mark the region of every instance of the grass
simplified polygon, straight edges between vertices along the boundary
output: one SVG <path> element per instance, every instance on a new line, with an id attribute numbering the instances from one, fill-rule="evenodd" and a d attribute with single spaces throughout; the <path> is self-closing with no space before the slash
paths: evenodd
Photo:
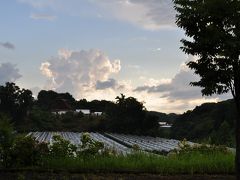
<path id="1" fill-rule="evenodd" d="M 164 156 L 149 154 L 138 153 L 125 156 L 99 156 L 84 158 L 79 157 L 73 158 L 55 158 L 49 157 L 44 158 L 42 168 L 46 169 L 79 172 L 124 172 L 130 173 L 134 172 L 149 173 L 156 173 L 164 175 L 181 174 L 233 174 L 235 170 L 234 169 L 234 161 L 235 155 L 230 153 L 214 152 L 216 153 L 207 153 L 194 152 L 186 154 L 178 155 Z"/>

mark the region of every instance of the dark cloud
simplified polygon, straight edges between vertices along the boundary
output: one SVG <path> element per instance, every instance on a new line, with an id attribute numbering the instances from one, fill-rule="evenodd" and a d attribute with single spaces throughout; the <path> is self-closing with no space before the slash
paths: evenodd
<path id="1" fill-rule="evenodd" d="M 109 88 L 113 88 L 114 89 L 117 85 L 118 84 L 116 80 L 114 79 L 110 79 L 106 81 L 97 81 L 96 85 L 96 89 L 99 90 L 101 90 Z"/>
<path id="2" fill-rule="evenodd" d="M 93 1 L 96 3 L 101 5 L 101 6 L 105 8 L 105 13 L 110 12 L 110 16 L 112 16 L 116 18 L 139 26 L 145 29 L 152 30 L 158 30 L 162 28 L 169 28 L 176 27 L 175 22 L 175 15 L 176 13 L 173 7 L 173 2 L 170 0 L 103 0 L 99 1 Z M 109 13 L 104 16 L 109 17 Z"/>
<path id="3" fill-rule="evenodd" d="M 149 10 L 148 11 L 145 15 L 155 23 L 162 26 L 170 26 L 168 25 L 174 26 L 175 24 L 175 11 L 173 7 L 173 4 L 171 0 L 160 0 L 162 1 L 156 0 L 130 0 L 130 2 L 137 4 L 144 5 L 142 6 L 148 7 Z"/>
<path id="4" fill-rule="evenodd" d="M 6 83 L 7 82 L 13 82 L 20 78 L 21 77 L 23 76 L 19 74 L 19 70 L 15 67 L 16 66 L 10 63 L 3 63 L 1 64 L 0 65 L 0 84 L 2 85 Z"/>
<path id="5" fill-rule="evenodd" d="M 0 41 L 0 46 L 1 46 L 8 49 L 14 50 L 15 49 L 15 45 L 9 42 L 3 42 L 5 43 L 1 42 Z"/>
<path id="6" fill-rule="evenodd" d="M 184 69 L 181 69 L 179 73 L 177 73 L 171 81 L 170 83 L 160 84 L 156 86 L 146 86 L 148 85 L 137 87 L 134 91 L 140 92 L 138 91 L 146 91 L 149 93 L 161 93 L 163 94 L 162 97 L 167 98 L 170 100 L 188 99 L 192 99 L 201 98 L 201 89 L 198 87 L 194 87 L 190 86 L 190 82 L 198 81 L 199 79 L 199 77 L 194 74 L 193 73 L 192 71 Z"/>

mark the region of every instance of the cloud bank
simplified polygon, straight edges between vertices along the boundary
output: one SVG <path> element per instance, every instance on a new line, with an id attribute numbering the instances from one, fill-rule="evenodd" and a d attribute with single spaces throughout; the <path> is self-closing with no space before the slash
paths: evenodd
<path id="1" fill-rule="evenodd" d="M 4 85 L 7 82 L 14 82 L 21 77 L 23 77 L 19 74 L 19 70 L 16 67 L 16 66 L 10 63 L 3 63 L 1 64 L 0 65 L 0 85 Z"/>
<path id="2" fill-rule="evenodd" d="M 101 90 L 110 88 L 113 89 L 120 86 L 115 79 L 111 78 L 111 75 L 116 74 L 120 71 L 121 67 L 120 59 L 110 60 L 108 56 L 103 53 L 102 51 L 94 49 L 87 51 L 83 50 L 79 51 L 72 51 L 65 49 L 60 49 L 58 57 L 53 57 L 42 63 L 40 69 L 42 74 L 47 77 L 48 80 L 45 87 L 47 89 L 53 89 L 59 92 L 65 92 L 67 91 L 71 93 L 77 98 L 85 98 L 97 90 Z"/>
<path id="3" fill-rule="evenodd" d="M 198 98 L 202 96 L 201 93 L 201 89 L 198 87 L 194 87 L 190 86 L 190 82 L 198 81 L 199 79 L 200 78 L 191 71 L 189 69 L 182 65 L 179 72 L 172 78 L 170 82 L 166 83 L 162 83 L 158 85 L 152 86 L 146 85 L 137 87 L 134 91 L 146 91 L 149 93 L 161 93 L 163 97 L 167 98 L 170 100 L 177 100 L 184 99 L 186 100 Z"/>
<path id="4" fill-rule="evenodd" d="M 112 18 L 120 20 L 137 26 L 143 28 L 147 30 L 157 30 L 165 28 L 171 28 L 175 27 L 175 15 L 176 13 L 173 7 L 173 4 L 171 0 L 89 0 L 81 2 L 82 1 L 72 0 L 67 1 L 61 0 L 18 0 L 18 2 L 30 5 L 34 8 L 40 10 L 46 9 L 55 11 L 64 11 L 64 8 L 69 15 L 74 14 L 80 14 L 79 11 L 85 11 L 82 8 L 81 3 L 85 3 L 86 5 L 95 9 L 94 12 L 86 12 L 90 16 L 94 16 L 97 18 L 106 18 L 104 19 Z"/>
<path id="5" fill-rule="evenodd" d="M 173 4 L 171 0 L 113 0 L 93 0 L 91 1 L 99 5 L 107 11 L 111 13 L 115 18 L 128 22 L 141 27 L 148 30 L 157 30 L 165 28 L 171 28 L 175 27 L 175 11 L 173 7 Z"/>

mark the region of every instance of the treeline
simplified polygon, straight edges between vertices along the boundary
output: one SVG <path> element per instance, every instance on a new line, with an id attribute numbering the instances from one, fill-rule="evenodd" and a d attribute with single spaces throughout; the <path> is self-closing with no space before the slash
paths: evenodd
<path id="1" fill-rule="evenodd" d="M 138 134 L 153 135 L 157 135 L 158 131 L 158 117 L 148 114 L 143 104 L 133 97 L 126 97 L 122 94 L 116 98 L 116 102 L 114 102 L 103 100 L 99 101 L 99 100 L 88 101 L 85 99 L 79 100 L 75 100 L 71 94 L 67 93 L 59 93 L 52 91 L 41 90 L 36 99 L 34 99 L 31 91 L 29 90 L 19 88 L 15 83 L 7 83 L 3 86 L 0 86 L 0 113 L 8 116 L 14 124 L 18 132 L 41 131 L 99 131 Z M 88 109 L 91 111 L 98 111 L 103 112 L 103 115 L 99 116 L 84 115 L 83 113 L 76 113 L 74 109 Z M 64 114 L 54 114 L 53 112 L 60 109 L 61 110 L 66 109 L 68 112 Z"/>
<path id="2" fill-rule="evenodd" d="M 31 91 L 26 89 L 22 89 L 13 83 L 7 83 L 3 86 L 0 86 L 0 118 L 7 116 L 10 118 L 18 132 L 41 131 L 74 131 L 78 132 L 87 131 L 110 132 L 134 134 L 145 135 L 160 136 L 168 138 L 180 139 L 181 140 L 185 138 L 195 142 L 204 142 L 214 144 L 223 144 L 229 146 L 235 146 L 234 133 L 235 122 L 237 115 L 233 100 L 230 100 L 217 103 L 206 103 L 196 107 L 195 109 L 179 115 L 173 113 L 169 114 L 147 111 L 141 102 L 132 97 L 126 97 L 122 94 L 116 98 L 116 102 L 101 100 L 88 101 L 85 99 L 75 100 L 71 94 L 67 93 L 59 93 L 52 91 L 41 90 L 35 100 Z M 98 111 L 104 114 L 100 116 L 92 116 L 74 112 L 75 109 L 88 109 L 92 112 Z M 164 121 L 173 124 L 172 128 L 159 128 L 158 121 Z M 54 114 L 53 110 L 67 108 L 69 112 L 62 114 Z"/>
<path id="3" fill-rule="evenodd" d="M 236 120 L 237 118 L 237 114 L 233 100 L 229 100 L 216 103 L 206 103 L 196 107 L 194 110 L 185 112 L 177 118 L 171 129 L 171 138 L 181 139 L 185 138 L 189 140 L 214 144 L 221 144 L 234 147 L 235 145 L 235 133 L 234 129 Z"/>

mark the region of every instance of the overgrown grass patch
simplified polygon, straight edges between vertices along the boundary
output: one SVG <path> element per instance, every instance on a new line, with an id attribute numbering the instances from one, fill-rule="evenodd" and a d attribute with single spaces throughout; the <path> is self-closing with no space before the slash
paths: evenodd
<path id="1" fill-rule="evenodd" d="M 131 154 L 124 156 L 123 155 L 117 156 L 94 156 L 86 158 L 80 157 L 60 157 L 56 158 L 50 157 L 45 157 L 43 161 L 43 168 L 51 169 L 56 170 L 65 170 L 79 172 L 86 172 L 90 171 L 99 172 L 130 172 L 153 173 L 159 173 L 164 175 L 173 174 L 234 174 L 234 154 L 229 153 L 225 153 L 219 152 L 207 154 L 203 154 L 199 152 L 193 152 L 189 154 L 179 155 L 163 156 L 143 153 L 139 153 Z"/>

